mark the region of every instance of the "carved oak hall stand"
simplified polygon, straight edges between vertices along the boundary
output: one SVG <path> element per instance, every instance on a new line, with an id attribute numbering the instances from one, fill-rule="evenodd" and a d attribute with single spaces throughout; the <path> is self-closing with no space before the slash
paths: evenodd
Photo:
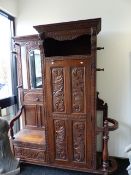
<path id="1" fill-rule="evenodd" d="M 14 38 L 16 52 L 13 53 L 17 56 L 18 78 L 18 86 L 22 108 L 16 116 L 10 123 L 12 142 L 15 156 L 20 158 L 22 161 L 34 164 L 56 167 L 81 171 L 108 174 L 108 172 L 113 172 L 116 168 L 116 164 L 113 160 L 109 160 L 108 153 L 108 146 L 109 132 L 117 129 L 118 125 L 117 121 L 108 118 L 108 107 L 98 96 L 96 92 L 96 71 L 102 70 L 96 68 L 96 60 L 97 50 L 101 50 L 102 48 L 97 47 L 97 35 L 101 29 L 101 18 L 93 19 L 69 22 L 36 26 L 34 28 L 38 31 L 39 35 L 33 35 Z M 23 127 L 14 137 L 13 132 L 13 126 L 15 121 L 19 118 L 22 113 L 22 119 Z M 97 111 L 103 111 L 103 118 L 101 121 L 101 128 L 97 124 L 98 119 L 97 115 Z M 101 147 L 99 153 L 97 148 L 98 140 Z M 113 123 L 110 127 L 109 123 Z"/>

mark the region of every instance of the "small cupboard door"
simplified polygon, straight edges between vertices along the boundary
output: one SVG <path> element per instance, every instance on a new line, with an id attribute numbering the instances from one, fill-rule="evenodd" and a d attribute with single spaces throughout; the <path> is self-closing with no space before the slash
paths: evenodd
<path id="1" fill-rule="evenodd" d="M 61 165 L 65 165 L 74 167 L 78 166 L 82 168 L 91 168 L 92 164 L 92 155 L 93 149 L 92 151 L 93 143 L 92 137 L 93 131 L 93 126 L 91 118 L 91 61 L 91 57 L 81 56 L 81 60 L 78 56 L 63 57 L 65 59 L 58 59 L 46 58 L 46 67 L 45 65 L 46 73 L 45 81 L 46 87 L 47 116 L 48 130 L 48 142 L 50 157 L 50 162 L 56 164 Z"/>
<path id="2" fill-rule="evenodd" d="M 43 105 L 31 104 L 26 104 L 24 107 L 24 111 L 23 116 L 24 114 L 23 126 L 26 128 L 44 128 L 45 123 L 44 118 L 44 109 Z"/>

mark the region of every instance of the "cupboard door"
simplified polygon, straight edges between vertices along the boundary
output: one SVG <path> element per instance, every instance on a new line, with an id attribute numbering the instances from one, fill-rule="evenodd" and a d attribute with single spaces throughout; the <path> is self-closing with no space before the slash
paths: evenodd
<path id="1" fill-rule="evenodd" d="M 30 105 L 25 105 L 24 110 L 24 126 L 27 128 L 44 128 L 44 122 L 45 124 L 44 117 L 44 110 L 43 105 L 39 105 L 31 104 L 33 105 L 28 104 Z"/>
<path id="2" fill-rule="evenodd" d="M 37 106 L 35 105 L 26 105 L 24 111 L 25 126 L 28 127 L 37 127 Z"/>
<path id="3" fill-rule="evenodd" d="M 47 110 L 48 132 L 48 138 L 50 157 L 50 162 L 57 164 L 61 164 L 73 166 L 86 167 L 91 168 L 92 156 L 92 137 L 91 135 L 93 131 L 93 127 L 91 117 L 91 94 L 90 96 L 91 90 L 91 58 L 84 56 L 80 59 L 76 56 L 75 58 L 69 57 L 64 57 L 64 59 L 51 61 L 51 59 L 46 59 L 46 94 Z"/>

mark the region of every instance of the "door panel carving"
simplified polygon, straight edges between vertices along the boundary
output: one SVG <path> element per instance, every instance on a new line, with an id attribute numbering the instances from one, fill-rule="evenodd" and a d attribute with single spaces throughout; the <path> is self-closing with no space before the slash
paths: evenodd
<path id="1" fill-rule="evenodd" d="M 86 137 L 85 131 L 86 133 L 86 127 L 85 122 L 78 121 L 74 121 L 73 124 L 73 160 L 77 162 L 85 162 L 85 145 L 86 147 L 85 142 L 86 139 L 85 135 Z"/>
<path id="2" fill-rule="evenodd" d="M 85 89 L 84 88 L 84 84 L 85 74 L 84 67 L 73 67 L 75 68 L 71 68 L 71 74 L 72 78 L 71 76 L 72 82 L 71 80 L 72 84 L 72 90 L 71 88 L 72 94 L 72 112 L 75 113 L 84 112 L 84 93 Z"/>
<path id="3" fill-rule="evenodd" d="M 53 102 L 52 100 L 53 110 L 55 112 L 63 112 L 65 111 L 64 96 L 64 75 L 63 68 L 52 68 L 52 90 Z"/>
<path id="4" fill-rule="evenodd" d="M 65 121 L 63 120 L 54 120 L 55 136 L 55 145 L 56 159 L 60 159 L 65 160 L 67 159 L 67 154 L 66 139 L 66 130 Z"/>

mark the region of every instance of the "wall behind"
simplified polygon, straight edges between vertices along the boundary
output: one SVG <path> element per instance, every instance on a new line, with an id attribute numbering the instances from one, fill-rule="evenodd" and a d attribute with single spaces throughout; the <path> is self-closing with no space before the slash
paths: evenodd
<path id="1" fill-rule="evenodd" d="M 0 9 L 6 12 L 15 17 L 17 16 L 17 0 L 0 0 Z"/>
<path id="2" fill-rule="evenodd" d="M 103 46 L 105 47 L 104 51 L 98 51 L 98 67 L 104 67 L 105 71 L 103 72 L 98 72 L 97 84 L 97 88 L 100 93 L 100 97 L 104 99 L 108 103 L 109 107 L 109 116 L 119 121 L 119 129 L 116 131 L 110 134 L 109 147 L 109 154 L 113 156 L 124 157 L 128 156 L 124 152 L 125 147 L 129 144 L 131 144 L 131 139 L 130 135 L 131 131 L 131 0 L 112 0 L 108 1 L 102 0 L 97 1 L 95 0 L 65 0 L 57 0 L 53 1 L 49 0 L 29 0 L 25 2 L 25 0 L 18 0 L 19 4 L 18 10 L 17 27 L 17 35 L 21 35 L 30 34 L 36 33 L 32 26 L 42 24 L 60 22 L 102 17 L 102 30 L 98 37 L 98 46 Z"/>

